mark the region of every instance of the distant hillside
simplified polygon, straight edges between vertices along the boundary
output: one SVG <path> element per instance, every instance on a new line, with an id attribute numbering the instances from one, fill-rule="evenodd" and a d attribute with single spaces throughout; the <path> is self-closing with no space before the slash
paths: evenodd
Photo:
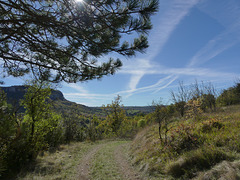
<path id="1" fill-rule="evenodd" d="M 156 109 L 152 106 L 128 106 L 124 107 L 124 108 L 128 116 L 135 116 L 135 115 L 143 113 L 143 114 L 147 114 L 152 112 Z"/>
<path id="2" fill-rule="evenodd" d="M 56 111 L 60 113 L 64 116 L 68 116 L 70 114 L 74 113 L 80 115 L 88 116 L 92 116 L 95 114 L 99 116 L 105 116 L 104 112 L 102 111 L 101 107 L 90 107 L 80 104 L 66 100 L 62 92 L 58 90 L 52 90 L 52 92 L 50 96 L 51 101 L 52 99 L 53 106 Z M 19 106 L 19 104 L 20 100 L 24 98 L 24 94 L 25 94 L 27 90 L 27 86 L 13 86 L 9 87 L 0 87 L 6 94 L 8 103 L 9 103 L 15 106 Z M 131 106 L 127 107 L 124 107 L 128 116 L 132 116 L 143 113 L 146 114 L 152 112 L 153 112 L 154 109 L 150 106 Z M 25 111 L 24 110 L 21 106 L 20 111 L 21 112 Z"/>
<path id="3" fill-rule="evenodd" d="M 58 112 L 64 114 L 69 113 L 69 111 L 74 109 L 76 113 L 76 111 L 78 111 L 77 115 L 78 114 L 83 114 L 78 112 L 80 111 L 87 113 L 92 113 L 92 109 L 86 106 L 82 105 L 66 100 L 62 92 L 58 90 L 52 90 L 50 97 L 51 103 L 53 103 L 54 109 Z M 1 87 L 2 90 L 6 93 L 7 97 L 7 101 L 14 106 L 17 106 L 18 108 L 20 100 L 23 99 L 28 87 L 26 86 L 12 86 L 10 87 Z M 21 107 L 19 112 L 23 112 L 24 111 L 23 107 Z"/>
<path id="4" fill-rule="evenodd" d="M 9 103 L 15 102 L 19 102 L 20 99 L 23 99 L 24 95 L 25 94 L 27 90 L 27 86 L 12 86 L 8 87 L 1 87 L 1 88 L 7 95 L 7 99 Z M 52 92 L 50 98 L 52 100 L 56 100 L 67 101 L 64 97 L 61 91 L 57 90 L 52 90 Z"/>

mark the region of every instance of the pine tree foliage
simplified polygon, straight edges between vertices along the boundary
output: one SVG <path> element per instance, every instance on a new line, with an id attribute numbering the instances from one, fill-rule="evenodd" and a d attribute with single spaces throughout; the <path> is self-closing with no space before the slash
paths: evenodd
<path id="1" fill-rule="evenodd" d="M 32 73 L 37 77 L 46 80 L 57 82 L 63 81 L 70 82 L 84 81 L 92 79 L 98 79 L 105 75 L 112 74 L 122 66 L 121 60 L 111 58 L 99 64 L 96 59 L 113 52 L 129 57 L 135 55 L 135 52 L 143 52 L 148 46 L 146 34 L 152 28 L 150 17 L 158 10 L 158 0 L 86 0 L 79 2 L 72 0 L 60 0 L 56 1 L 52 0 L 0 0 L 0 57 L 5 76 L 9 75 L 16 76 L 22 76 L 28 73 Z M 136 32 L 138 36 L 131 42 L 123 41 L 123 38 Z"/>

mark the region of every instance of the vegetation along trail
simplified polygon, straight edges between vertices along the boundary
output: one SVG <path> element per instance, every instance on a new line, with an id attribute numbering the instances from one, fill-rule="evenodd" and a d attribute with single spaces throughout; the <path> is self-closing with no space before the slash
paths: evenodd
<path id="1" fill-rule="evenodd" d="M 86 142 L 82 143 L 73 143 L 69 145 L 63 145 L 60 150 L 54 153 L 47 153 L 37 158 L 37 164 L 29 170 L 20 173 L 16 179 L 22 180 L 33 179 L 39 180 L 37 179 L 49 180 L 58 179 L 87 180 L 91 179 L 104 180 L 125 180 L 123 179 L 139 180 L 141 179 L 138 173 L 134 169 L 128 161 L 128 149 L 130 146 L 131 141 L 123 140 L 117 140 L 111 141 L 105 140 L 103 141 L 99 141 L 95 143 Z"/>
<path id="2" fill-rule="evenodd" d="M 129 165 L 128 158 L 126 152 L 127 148 L 129 147 L 129 143 L 126 143 L 121 145 L 116 148 L 115 149 L 114 153 L 116 162 L 122 175 L 123 175 L 124 179 L 139 180 L 141 179 L 139 175 L 133 168 L 130 164 Z"/>
<path id="3" fill-rule="evenodd" d="M 96 147 L 96 151 L 94 151 L 94 157 L 89 159 L 90 166 L 91 166 L 89 174 L 90 179 L 97 179 L 101 180 L 108 179 L 130 179 L 134 180 L 136 179 L 140 179 L 139 176 L 131 166 L 128 161 L 127 150 L 129 146 L 131 141 L 119 140 L 117 141 L 111 141 L 109 142 Z M 90 156 L 93 154 L 92 152 L 89 152 Z"/>

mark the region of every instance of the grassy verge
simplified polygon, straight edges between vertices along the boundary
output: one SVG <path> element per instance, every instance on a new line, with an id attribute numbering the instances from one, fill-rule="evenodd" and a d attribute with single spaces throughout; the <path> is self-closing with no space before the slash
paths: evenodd
<path id="1" fill-rule="evenodd" d="M 109 180 L 113 179 L 111 180 L 123 179 L 123 178 L 119 172 L 119 170 L 116 164 L 114 156 L 114 150 L 119 146 L 123 144 L 130 142 L 128 141 L 114 141 L 110 143 L 108 143 L 100 150 L 95 155 L 94 159 L 92 163 L 91 172 L 91 179 L 104 180 L 108 179 Z"/>
<path id="2" fill-rule="evenodd" d="M 131 154 L 133 158 L 133 162 L 138 165 L 139 169 L 149 174 L 153 177 L 156 176 L 168 179 L 175 179 L 179 178 L 184 179 L 189 179 L 203 176 L 203 172 L 206 172 L 223 162 L 230 162 L 240 160 L 240 110 L 239 112 L 240 106 L 235 106 L 231 107 L 228 107 L 217 113 L 209 114 L 203 114 L 196 119 L 185 119 L 174 121 L 170 126 L 170 130 L 167 135 L 167 143 L 161 143 L 158 134 L 158 126 L 156 125 L 149 127 L 139 133 L 132 144 L 131 150 Z M 240 177 L 237 173 L 236 177 Z M 233 166 L 237 169 L 238 167 Z"/>
<path id="3" fill-rule="evenodd" d="M 62 145 L 59 150 L 54 153 L 50 153 L 46 152 L 43 156 L 39 156 L 34 164 L 30 167 L 24 170 L 18 175 L 17 179 L 22 180 L 34 179 L 35 180 L 50 180 L 71 179 L 76 179 L 77 173 L 78 173 L 77 168 L 79 163 L 86 153 L 96 146 L 96 143 L 91 143 L 85 142 L 83 143 L 72 143 L 68 145 Z"/>

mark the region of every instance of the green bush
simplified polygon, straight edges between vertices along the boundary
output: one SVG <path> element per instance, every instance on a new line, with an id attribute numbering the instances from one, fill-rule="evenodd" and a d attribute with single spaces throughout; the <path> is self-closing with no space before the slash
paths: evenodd
<path id="1" fill-rule="evenodd" d="M 12 174 L 10 173 L 14 171 L 18 170 L 36 158 L 38 154 L 41 150 L 46 150 L 51 147 L 55 147 L 62 142 L 62 137 L 63 131 L 60 123 L 61 117 L 55 113 L 51 109 L 51 105 L 48 101 L 51 91 L 48 85 L 44 84 L 40 84 L 35 82 L 35 83 L 28 87 L 28 90 L 22 103 L 26 109 L 24 117 L 19 117 L 14 113 L 11 110 L 4 100 L 3 101 L 4 97 L 0 99 L 0 175 Z"/>
<path id="2" fill-rule="evenodd" d="M 7 159 L 10 148 L 11 142 L 15 139 L 16 135 L 16 128 L 17 130 L 15 123 L 15 116 L 12 115 L 12 110 L 10 105 L 8 104 L 7 104 L 5 92 L 0 89 L 0 178 L 9 167 L 9 162 Z"/>
<path id="3" fill-rule="evenodd" d="M 141 128 L 145 127 L 146 123 L 145 119 L 140 119 L 138 122 L 137 126 L 139 127 L 137 128 Z"/>
<path id="4" fill-rule="evenodd" d="M 218 105 L 223 106 L 233 105 L 236 104 L 240 104 L 240 83 L 236 83 L 235 86 L 229 88 L 223 91 L 221 95 L 217 98 L 217 101 Z"/>

